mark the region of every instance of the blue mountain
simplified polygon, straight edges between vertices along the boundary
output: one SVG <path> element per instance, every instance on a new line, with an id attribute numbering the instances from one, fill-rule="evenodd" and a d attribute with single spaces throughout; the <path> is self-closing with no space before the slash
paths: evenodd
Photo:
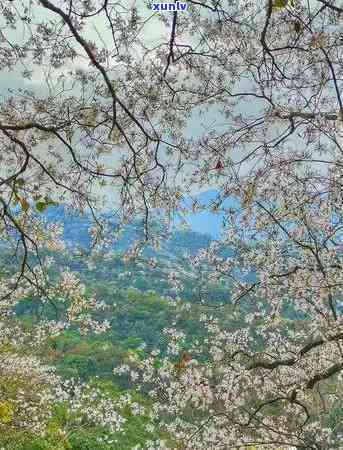
<path id="1" fill-rule="evenodd" d="M 184 219 L 189 226 L 188 230 L 181 229 L 182 218 L 180 214 L 176 214 L 174 220 L 174 231 L 171 235 L 170 239 L 164 242 L 162 249 L 157 253 L 161 257 L 177 257 L 186 254 L 195 254 L 199 249 L 207 247 L 210 242 L 219 237 L 221 227 L 223 220 L 223 212 L 217 212 L 206 211 L 204 212 L 187 214 Z M 89 247 L 90 242 L 89 229 L 92 225 L 92 219 L 89 214 L 81 215 L 76 213 L 71 209 L 64 205 L 50 207 L 44 212 L 44 216 L 48 222 L 59 222 L 63 224 L 64 230 L 64 239 L 68 247 L 80 246 L 84 248 Z M 141 219 L 138 219 L 132 223 L 127 225 L 121 238 L 116 245 L 116 251 L 122 251 L 129 247 L 132 242 L 136 240 L 144 237 L 143 223 Z M 218 192 L 211 190 L 183 200 L 183 206 L 187 206 L 191 211 L 191 205 L 196 200 L 200 205 L 212 208 L 218 201 Z M 228 197 L 222 204 L 225 208 L 236 206 L 238 203 Z M 110 213 L 104 213 L 104 217 L 111 220 L 113 224 L 113 230 L 117 226 L 115 218 L 111 217 Z M 156 252 L 149 248 L 145 250 L 145 256 L 157 256 Z"/>

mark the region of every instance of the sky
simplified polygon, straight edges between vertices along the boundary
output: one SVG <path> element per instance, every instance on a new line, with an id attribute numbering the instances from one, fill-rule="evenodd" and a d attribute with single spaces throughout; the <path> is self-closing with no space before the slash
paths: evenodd
<path id="1" fill-rule="evenodd" d="M 40 96 L 46 96 L 49 92 L 49 88 L 46 82 L 44 70 L 42 67 L 34 66 L 28 68 L 33 70 L 33 74 L 31 80 L 22 78 L 21 73 L 23 67 L 18 66 L 11 72 L 4 70 L 0 72 L 0 94 L 4 102 L 9 95 L 8 88 L 12 89 L 27 88 L 32 90 Z M 166 17 L 170 16 L 168 25 L 164 26 L 158 19 L 159 12 L 154 14 L 141 1 L 127 1 L 127 8 L 132 4 L 136 6 L 139 14 L 144 15 L 146 23 L 142 37 L 147 47 L 152 48 L 164 42 L 168 42 L 170 35 L 170 28 L 172 17 L 172 13 L 167 12 L 162 14 Z M 106 46 L 110 46 L 112 42 L 111 32 L 107 29 L 104 15 L 94 17 L 89 23 L 89 25 L 82 34 L 85 38 L 99 42 L 99 33 L 101 36 L 101 41 Z M 73 68 L 81 68 L 85 70 L 89 69 L 87 58 L 79 57 L 74 62 L 54 71 L 51 75 L 52 84 L 58 75 Z M 225 123 L 220 126 L 218 122 L 219 117 L 218 112 L 214 106 L 204 118 L 205 126 L 211 125 L 218 132 L 226 127 Z M 199 136 L 202 130 L 201 120 L 194 114 L 191 118 L 185 132 L 186 136 Z M 24 23 L 22 29 L 15 31 L 8 31 L 8 26 L 6 29 L 6 37 L 13 42 L 21 42 L 29 36 Z M 39 8 L 35 6 L 35 20 L 38 22 L 55 16 L 51 13 L 43 8 Z M 215 189 L 219 184 L 213 181 L 213 184 L 203 185 L 199 191 L 199 186 L 194 186 L 191 194 L 197 194 Z M 257 102 L 241 104 L 240 111 L 252 113 L 258 111 L 258 106 Z M 104 193 L 107 195 L 109 203 L 113 203 L 119 197 L 113 192 L 112 188 L 102 188 Z M 244 79 L 236 89 L 241 91 L 248 88 L 249 82 Z M 107 164 L 114 167 L 117 163 L 115 157 L 107 157 Z M 0 29 L 3 29 L 4 19 L 0 17 Z M 23 0 L 22 4 L 29 6 L 29 0 Z M 240 158 L 244 155 L 237 152 L 235 158 Z M 186 174 L 192 168 L 188 168 L 185 173 L 180 175 L 180 178 Z M 84 55 L 84 51 L 79 47 L 80 53 Z M 316 4 L 315 0 L 311 0 L 310 4 Z M 245 171 L 249 171 L 249 166 L 246 166 Z M 248 144 L 245 152 L 249 151 Z M 191 41 L 197 39 L 190 37 Z M 214 121 L 218 124 L 213 125 Z M 186 12 L 179 14 L 188 14 Z M 119 74 L 120 68 L 117 69 Z M 296 137 L 294 143 L 296 145 Z"/>
<path id="2" fill-rule="evenodd" d="M 44 97 L 49 95 L 49 85 L 53 86 L 57 78 L 62 72 L 66 73 L 68 70 L 77 68 L 85 70 L 89 70 L 89 66 L 88 59 L 84 57 L 85 51 L 76 42 L 76 47 L 82 56 L 60 69 L 54 69 L 49 76 L 50 81 L 48 86 L 46 79 L 47 68 L 34 65 L 28 61 L 26 67 L 18 65 L 11 71 L 6 70 L 0 71 L 0 97 L 4 102 L 11 94 L 8 90 L 27 89 L 32 90 L 38 97 Z M 152 11 L 143 6 L 142 2 L 129 1 L 127 4 L 128 8 L 131 3 L 137 6 L 139 14 L 143 15 L 146 21 L 142 38 L 147 48 L 152 48 L 162 43 L 168 42 L 170 37 L 170 25 L 164 26 L 158 18 L 159 13 L 152 14 Z M 82 32 L 83 37 L 100 43 L 99 34 L 101 37 L 101 42 L 108 46 L 113 46 L 113 42 L 111 34 L 106 25 L 105 16 L 101 15 L 93 18 L 86 22 L 90 24 Z M 24 23 L 22 29 L 14 30 L 3 29 L 6 38 L 13 43 L 17 42 L 21 43 L 27 39 L 29 35 Z M 195 137 L 201 132 L 202 128 L 201 123 L 198 118 L 194 116 L 191 120 L 185 131 L 185 135 Z M 43 8 L 38 8 L 36 5 L 33 10 L 35 23 L 57 17 Z M 112 187 L 104 188 L 96 187 L 96 193 L 99 189 L 107 195 L 110 204 L 118 198 Z M 214 108 L 210 111 L 204 120 L 204 122 L 212 123 L 218 117 Z M 118 163 L 113 155 L 105 158 L 106 162 L 108 166 L 115 167 Z M 26 68 L 33 71 L 31 79 L 24 79 L 20 72 Z M 201 191 L 205 191 L 216 186 L 214 185 L 209 185 L 201 187 Z M 191 170 L 186 168 L 184 173 L 177 178 L 180 180 L 187 173 Z M 200 191 L 196 185 L 190 192 L 194 194 Z M 0 17 L 0 30 L 4 25 L 4 19 Z M 164 13 L 166 17 L 169 15 L 171 24 L 172 13 Z M 30 1 L 24 0 L 23 3 L 27 7 Z M 42 152 L 46 151 L 43 144 Z M 117 72 L 120 73 L 120 67 Z"/>

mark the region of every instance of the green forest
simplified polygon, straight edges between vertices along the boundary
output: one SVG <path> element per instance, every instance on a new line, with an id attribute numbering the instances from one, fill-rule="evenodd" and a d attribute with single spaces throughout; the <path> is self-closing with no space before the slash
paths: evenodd
<path id="1" fill-rule="evenodd" d="M 0 0 L 0 450 L 343 450 L 343 5 L 341 0 L 198 0 L 153 2 L 149 0 Z"/>
<path id="2" fill-rule="evenodd" d="M 189 348 L 193 340 L 205 339 L 205 335 L 198 325 L 198 319 L 201 313 L 213 310 L 213 304 L 206 308 L 203 304 L 199 304 L 198 289 L 192 292 L 197 283 L 191 283 L 185 275 L 185 301 L 189 306 L 186 314 L 179 305 L 164 296 L 168 290 L 168 283 L 165 276 L 165 270 L 171 262 L 180 269 L 182 261 L 164 259 L 164 265 L 154 270 L 138 264 L 124 264 L 119 256 L 108 259 L 104 265 L 102 257 L 92 263 L 96 266 L 90 270 L 81 257 L 72 257 L 55 255 L 56 267 L 70 267 L 82 274 L 81 281 L 86 285 L 87 295 L 96 294 L 97 299 L 105 302 L 108 308 L 97 315 L 99 319 L 108 319 L 110 323 L 110 330 L 100 335 L 92 333 L 83 336 L 76 326 L 49 338 L 39 350 L 38 355 L 45 364 L 56 367 L 56 373 L 65 379 L 74 378 L 87 382 L 110 398 L 116 398 L 128 392 L 138 404 L 142 404 L 149 408 L 149 398 L 136 390 L 135 386 L 126 377 L 115 375 L 112 370 L 122 363 L 132 364 L 132 356 L 144 359 L 148 351 L 159 349 L 162 355 L 166 353 L 167 342 L 161 331 L 173 323 L 177 323 L 187 334 L 187 341 Z M 0 444 L 7 449 L 129 449 L 156 438 L 155 434 L 146 430 L 150 422 L 149 417 L 138 417 L 128 410 L 123 412 L 126 422 L 123 432 L 115 433 L 109 438 L 107 430 L 88 422 L 80 423 L 68 408 L 68 401 L 57 404 L 47 425 L 47 436 L 38 438 L 27 432 L 13 430 L 0 436 Z M 43 305 L 39 297 L 26 297 L 16 305 L 16 320 L 8 320 L 6 326 L 15 326 L 18 320 L 22 328 L 29 333 L 34 331 L 36 325 L 43 320 L 62 320 L 66 312 L 66 308 L 48 303 Z M 188 232 L 179 232 L 175 238 L 182 249 L 194 252 L 194 241 L 198 246 L 209 241 L 209 236 Z M 230 301 L 229 286 L 223 284 L 215 287 L 217 296 L 225 300 L 225 316 L 230 318 L 233 308 Z M 21 387 L 21 381 L 31 396 L 30 378 L 14 382 L 7 386 L 8 380 L 3 380 L 1 387 L 13 395 Z M 0 411 L 2 424 L 10 423 L 13 412 L 10 402 L 2 404 Z M 225 326 L 238 327 L 242 324 L 240 319 L 225 319 Z M 9 267 L 11 258 L 9 253 L 2 264 L 3 270 Z M 2 346 L 2 352 L 14 351 L 9 343 Z M 161 434 L 171 442 L 174 437 Z M 21 350 L 23 355 L 29 350 L 23 346 Z M 190 267 L 184 266 L 186 275 Z M 208 291 L 215 288 L 207 285 Z M 203 275 L 197 282 L 203 281 Z"/>

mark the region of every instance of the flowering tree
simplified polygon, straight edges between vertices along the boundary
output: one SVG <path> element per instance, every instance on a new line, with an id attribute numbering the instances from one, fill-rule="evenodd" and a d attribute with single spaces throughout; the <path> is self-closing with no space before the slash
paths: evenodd
<path id="1" fill-rule="evenodd" d="M 171 329 L 171 358 L 136 362 L 144 371 L 142 383 L 148 383 L 156 400 L 155 417 L 159 427 L 174 437 L 173 443 L 152 443 L 153 448 L 234 448 L 252 445 L 290 446 L 309 449 L 336 448 L 341 438 L 328 414 L 338 402 L 343 370 L 341 298 L 342 290 L 342 135 L 343 107 L 341 95 L 342 73 L 342 6 L 332 0 L 190 1 L 187 12 L 152 13 L 147 2 L 113 2 L 109 0 L 17 0 L 1 3 L 0 71 L 13 70 L 29 86 L 29 80 L 46 79 L 46 89 L 21 88 L 2 101 L 0 112 L 1 160 L 0 197 L 1 211 L 0 238 L 11 246 L 18 260 L 18 271 L 1 279 L 2 305 L 7 310 L 31 291 L 48 300 L 62 290 L 68 291 L 72 302 L 66 322 L 74 319 L 85 326 L 93 322 L 80 311 L 94 302 L 75 292 L 75 280 L 67 271 L 54 288 L 46 277 L 46 269 L 40 255 L 43 249 L 62 250 L 58 227 L 48 229 L 38 214 L 54 203 L 66 202 L 82 212 L 88 209 L 94 217 L 93 250 L 108 248 L 112 237 L 96 210 L 103 205 L 103 193 L 115 195 L 117 217 L 123 225 L 139 215 L 144 219 L 145 239 L 129 251 L 125 260 L 139 257 L 143 243 L 157 245 L 167 233 L 173 211 L 179 210 L 187 217 L 184 196 L 215 184 L 219 196 L 211 208 L 224 214 L 223 234 L 217 244 L 190 261 L 193 268 L 205 263 L 213 280 L 231 279 L 232 289 L 228 296 L 246 322 L 236 330 L 225 329 L 214 318 L 203 318 L 210 337 L 192 349 L 190 358 L 181 357 L 183 333 Z M 157 210 L 165 227 L 156 234 L 152 223 Z M 240 207 L 224 207 L 225 198 L 237 198 Z M 182 289 L 176 272 L 169 279 L 181 293 Z M 225 319 L 225 302 L 213 312 Z M 224 258 L 219 251 L 230 248 L 232 256 Z M 149 36 L 152 30 L 160 30 L 153 43 Z M 199 211 L 204 207 L 195 202 L 189 210 Z M 197 128 L 190 137 L 188 126 Z"/>

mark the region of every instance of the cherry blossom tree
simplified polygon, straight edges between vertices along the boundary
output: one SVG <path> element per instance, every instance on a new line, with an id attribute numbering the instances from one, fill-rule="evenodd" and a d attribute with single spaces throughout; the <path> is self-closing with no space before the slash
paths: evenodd
<path id="1" fill-rule="evenodd" d="M 224 226 L 219 242 L 189 261 L 194 269 L 205 263 L 212 280 L 229 279 L 232 286 L 227 302 L 215 307 L 212 316 L 202 318 L 209 338 L 193 347 L 189 358 L 183 358 L 183 333 L 175 329 L 167 330 L 171 342 L 169 358 L 154 357 L 133 363 L 143 371 L 142 386 L 148 385 L 155 402 L 155 423 L 175 440 L 151 443 L 150 448 L 228 449 L 252 446 L 291 447 L 306 449 L 337 448 L 342 437 L 330 423 L 330 409 L 340 401 L 339 388 L 342 383 L 342 137 L 343 133 L 342 74 L 342 6 L 333 0 L 189 1 L 187 12 L 153 13 L 147 2 L 113 2 L 109 0 L 16 0 L 1 3 L 0 69 L 18 74 L 26 87 L 34 80 L 46 80 L 46 87 L 38 92 L 28 87 L 15 90 L 1 102 L 0 117 L 1 170 L 0 187 L 1 218 L 0 237 L 13 251 L 18 261 L 17 272 L 1 279 L 4 310 L 32 291 L 51 301 L 62 298 L 58 290 L 67 290 L 71 301 L 68 318 L 86 326 L 92 319 L 80 311 L 96 302 L 75 291 L 75 278 L 67 271 L 54 288 L 46 277 L 45 262 L 39 257 L 44 249 L 63 251 L 59 227 L 48 228 L 39 214 L 52 204 L 65 202 L 81 212 L 89 211 L 94 218 L 93 250 L 110 247 L 112 230 L 98 215 L 107 195 L 117 206 L 114 212 L 121 225 L 143 216 L 145 237 L 124 258 L 139 258 L 143 244 L 158 246 L 161 239 L 167 236 L 175 210 L 184 215 L 207 208 L 195 202 L 188 212 L 183 202 L 184 197 L 215 185 L 219 196 L 211 208 L 224 214 Z M 235 331 L 222 326 L 228 305 L 235 305 L 236 316 L 245 318 Z M 175 272 L 169 277 L 182 298 L 182 285 Z M 227 198 L 236 198 L 240 207 L 225 207 Z M 153 226 L 157 214 L 164 227 L 157 232 Z M 230 249 L 231 257 L 222 257 L 222 249 Z"/>

